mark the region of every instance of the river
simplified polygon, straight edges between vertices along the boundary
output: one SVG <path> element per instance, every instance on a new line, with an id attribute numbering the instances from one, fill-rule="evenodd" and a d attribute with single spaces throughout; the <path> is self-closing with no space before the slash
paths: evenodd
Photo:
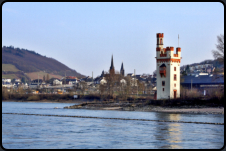
<path id="1" fill-rule="evenodd" d="M 68 109 L 62 109 L 66 106 L 74 105 L 76 103 L 54 103 L 32 102 L 2 102 L 2 146 L 6 149 L 75 149 L 96 149 L 127 148 L 166 149 L 182 148 L 183 149 L 219 149 L 223 147 L 224 143 L 224 125 L 208 124 L 198 124 L 194 122 L 224 123 L 224 115 L 220 114 L 174 114 L 155 112 L 122 111 L 102 110 Z M 160 122 L 157 120 L 193 122 L 195 123 Z M 81 116 L 81 118 L 75 117 L 65 117 L 65 115 L 72 116 Z M 82 118 L 85 117 L 101 117 L 99 118 Z M 119 120 L 114 118 L 123 118 L 126 120 Z M 45 115 L 53 115 L 51 116 L 40 116 L 40 114 Z M 141 119 L 152 120 L 154 121 L 144 121 Z M 138 119 L 136 120 L 128 120 L 130 119 Z M 58 107 L 57 110 L 53 108 Z"/>

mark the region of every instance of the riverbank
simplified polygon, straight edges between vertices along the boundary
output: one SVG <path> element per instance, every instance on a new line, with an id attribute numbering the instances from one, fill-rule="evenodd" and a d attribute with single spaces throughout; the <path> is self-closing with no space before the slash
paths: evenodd
<path id="1" fill-rule="evenodd" d="M 62 99 L 56 100 L 48 100 L 44 99 L 44 100 L 35 101 L 19 100 L 2 100 L 2 102 L 36 102 L 55 103 L 71 103 L 80 104 L 78 105 L 66 106 L 63 108 L 68 109 L 80 109 L 99 110 L 112 110 L 131 111 L 135 111 L 152 112 L 156 112 L 175 113 L 179 113 L 198 114 L 224 114 L 224 107 L 213 107 L 201 105 L 200 107 L 199 105 L 193 106 L 185 106 L 187 105 L 181 106 L 173 106 L 169 107 L 165 106 L 147 105 L 146 103 L 142 102 L 141 103 L 135 102 L 130 103 L 128 102 L 118 102 L 120 103 L 101 101 L 103 102 L 97 101 L 93 101 L 81 99 L 67 100 Z"/>
<path id="2" fill-rule="evenodd" d="M 156 112 L 175 113 L 180 113 L 199 114 L 224 114 L 224 107 L 217 107 L 199 106 L 189 106 L 171 107 L 166 107 L 150 105 L 145 105 L 130 103 L 101 103 L 85 102 L 87 103 L 82 103 L 78 105 L 69 106 L 63 107 L 66 109 L 81 109 L 100 110 L 112 110 L 131 111 L 135 111 L 152 112 Z"/>

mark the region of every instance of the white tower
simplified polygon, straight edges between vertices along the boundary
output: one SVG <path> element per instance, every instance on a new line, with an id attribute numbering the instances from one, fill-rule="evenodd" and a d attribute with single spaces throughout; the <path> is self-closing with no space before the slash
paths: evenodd
<path id="1" fill-rule="evenodd" d="M 179 47 L 176 48 L 176 54 L 174 54 L 174 47 L 169 47 L 163 48 L 163 42 L 164 34 L 162 33 L 157 33 L 157 39 L 156 58 L 156 62 L 157 82 L 157 87 L 156 85 L 157 91 L 157 99 L 167 99 L 171 98 L 171 99 L 180 97 L 180 68 L 181 52 L 181 48 Z"/>

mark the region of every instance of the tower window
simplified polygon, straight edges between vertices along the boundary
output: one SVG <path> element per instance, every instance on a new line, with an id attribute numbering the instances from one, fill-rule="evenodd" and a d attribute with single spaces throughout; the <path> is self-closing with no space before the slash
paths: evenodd
<path id="1" fill-rule="evenodd" d="M 174 67 L 174 71 L 176 71 L 176 67 Z"/>
<path id="2" fill-rule="evenodd" d="M 175 73 L 174 75 L 174 81 L 178 80 L 177 79 L 177 77 Z"/>
<path id="3" fill-rule="evenodd" d="M 174 87 L 176 87 L 176 84 L 174 84 Z"/>
<path id="4" fill-rule="evenodd" d="M 165 81 L 162 81 L 162 86 L 165 86 Z"/>
<path id="5" fill-rule="evenodd" d="M 164 87 L 162 90 L 164 91 Z"/>

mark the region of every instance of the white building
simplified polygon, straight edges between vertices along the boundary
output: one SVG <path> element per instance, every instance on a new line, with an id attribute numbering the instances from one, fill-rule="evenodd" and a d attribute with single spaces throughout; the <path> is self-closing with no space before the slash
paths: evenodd
<path id="1" fill-rule="evenodd" d="M 181 48 L 179 47 L 176 48 L 176 54 L 174 54 L 174 47 L 169 47 L 163 48 L 163 42 L 164 34 L 162 33 L 157 33 L 157 39 L 156 58 L 157 86 L 157 98 L 155 99 L 160 99 L 179 98 L 180 96 L 180 70 L 181 52 Z"/>
<path id="2" fill-rule="evenodd" d="M 103 85 L 107 83 L 107 82 L 104 77 L 102 78 L 104 79 L 100 80 L 100 84 Z"/>
<path id="3" fill-rule="evenodd" d="M 53 85 L 62 85 L 62 81 L 58 80 L 59 79 L 54 79 L 53 81 Z"/>
<path id="4" fill-rule="evenodd" d="M 11 83 L 11 79 L 6 79 L 2 78 L 2 82 L 7 82 Z"/>

